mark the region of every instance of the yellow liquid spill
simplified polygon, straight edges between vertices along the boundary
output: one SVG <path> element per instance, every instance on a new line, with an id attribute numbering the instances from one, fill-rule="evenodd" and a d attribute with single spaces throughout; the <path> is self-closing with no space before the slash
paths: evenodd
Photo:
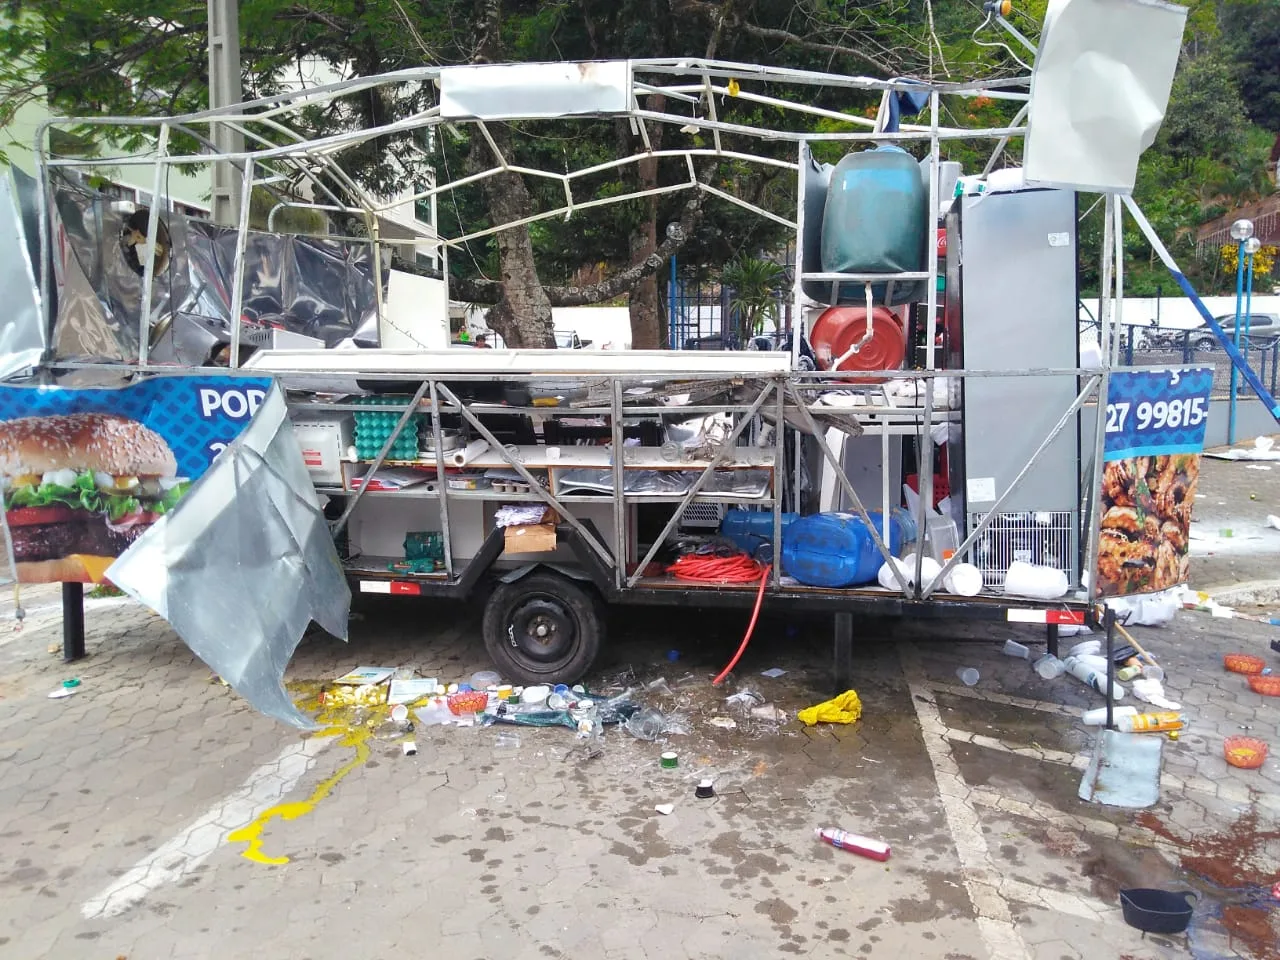
<path id="1" fill-rule="evenodd" d="M 228 843 L 246 843 L 247 847 L 241 851 L 241 856 L 254 862 L 270 865 L 282 865 L 289 862 L 288 856 L 272 856 L 264 851 L 263 831 L 272 820 L 291 821 L 311 812 L 350 773 L 367 762 L 370 756 L 369 742 L 373 724 L 386 719 L 390 709 L 385 705 L 364 708 L 369 718 L 364 724 L 352 725 L 356 708 L 347 706 L 328 707 L 322 702 L 320 684 L 306 683 L 289 686 L 301 695 L 295 703 L 304 711 L 319 710 L 316 719 L 324 728 L 313 735 L 319 737 L 338 737 L 338 746 L 354 747 L 354 755 L 333 774 L 318 784 L 307 799 L 277 804 L 264 811 L 246 825 L 227 835 Z"/>

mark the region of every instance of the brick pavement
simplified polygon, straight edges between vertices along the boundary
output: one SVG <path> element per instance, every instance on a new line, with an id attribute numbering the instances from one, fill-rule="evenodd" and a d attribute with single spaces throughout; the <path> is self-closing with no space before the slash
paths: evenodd
<path id="1" fill-rule="evenodd" d="M 263 851 L 290 859 L 278 867 L 248 861 L 225 835 L 273 801 L 301 801 L 350 763 L 357 750 L 332 738 L 321 745 L 255 714 L 196 661 L 165 624 L 135 605 L 118 603 L 89 609 L 89 659 L 68 669 L 47 649 L 60 638 L 55 609 L 0 642 L 0 834 L 0 958 L 372 957 L 425 948 L 457 957 L 937 957 L 1175 957 L 1192 955 L 1182 939 L 1141 938 L 1119 920 L 1115 890 L 1125 884 L 1192 886 L 1217 896 L 1200 909 L 1189 945 L 1197 956 L 1268 957 L 1255 931 L 1277 917 L 1246 897 L 1277 868 L 1276 760 L 1259 774 L 1233 770 L 1221 760 L 1221 737 L 1243 725 L 1273 739 L 1278 711 L 1220 670 L 1220 654 L 1230 646 L 1263 646 L 1266 628 L 1184 614 L 1173 629 L 1143 633 L 1170 673 L 1169 694 L 1186 702 L 1192 728 L 1177 743 L 1166 742 L 1162 801 L 1145 816 L 1079 802 L 1076 757 L 1089 752 L 1090 736 L 1074 712 L 1098 699 L 1068 677 L 1049 684 L 997 651 L 1009 631 L 877 626 L 855 661 L 865 717 L 852 727 L 719 730 L 705 721 L 724 712 L 721 696 L 698 682 L 659 704 L 689 713 L 694 733 L 669 739 L 683 759 L 677 772 L 658 769 L 659 746 L 610 731 L 600 758 L 583 760 L 570 731 L 520 729 L 517 743 L 492 729 L 419 729 L 417 757 L 404 757 L 394 739 L 371 739 L 369 761 L 355 767 L 308 813 L 265 825 Z M 393 600 L 354 625 L 350 647 L 320 636 L 304 642 L 289 672 L 290 681 L 321 681 L 361 662 L 416 666 L 424 674 L 461 678 L 486 665 L 472 613 Z M 642 678 L 710 675 L 742 625 L 731 613 L 673 622 L 655 614 L 624 614 L 599 672 L 605 678 L 629 667 Z M 791 631 L 766 620 L 739 674 L 789 711 L 825 696 L 828 637 L 821 621 Z M 883 865 L 817 844 L 811 828 L 830 823 L 888 840 L 895 854 Z M 107 909 L 100 895 L 136 878 L 142 897 Z M 71 672 L 83 679 L 82 693 L 60 702 L 44 696 Z M 691 787 L 705 773 L 716 777 L 717 799 L 697 802 Z M 979 666 L 979 686 L 960 689 L 953 676 L 958 665 Z M 34 610 L 57 599 L 34 590 L 25 601 Z M 774 664 L 790 671 L 776 682 L 755 675 Z M 660 658 L 673 645 L 685 654 L 677 665 Z M 663 801 L 676 805 L 669 818 L 652 810 Z"/>

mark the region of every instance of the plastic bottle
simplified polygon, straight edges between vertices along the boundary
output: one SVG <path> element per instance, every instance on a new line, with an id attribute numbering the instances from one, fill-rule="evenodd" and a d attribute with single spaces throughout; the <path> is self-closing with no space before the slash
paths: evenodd
<path id="1" fill-rule="evenodd" d="M 1186 726 L 1187 720 L 1185 716 L 1172 711 L 1159 711 L 1161 712 L 1139 714 L 1121 717 L 1116 720 L 1116 727 L 1123 732 L 1139 733 L 1148 732 L 1163 732 L 1181 730 Z"/>
<path id="2" fill-rule="evenodd" d="M 1085 710 L 1082 715 L 1082 720 L 1086 725 L 1099 726 L 1106 723 L 1106 707 Z M 1130 705 L 1112 707 L 1113 721 L 1117 721 L 1122 717 L 1131 717 L 1137 714 L 1137 708 Z"/>
<path id="3" fill-rule="evenodd" d="M 1101 673 L 1095 670 L 1087 662 L 1082 662 L 1079 658 L 1069 657 L 1065 662 L 1066 671 L 1079 680 L 1105 696 L 1106 694 L 1107 681 L 1105 672 Z M 1112 700 L 1117 702 L 1122 699 L 1125 693 L 1124 688 L 1117 683 L 1113 683 L 1111 693 Z"/>
<path id="4" fill-rule="evenodd" d="M 830 827 L 826 828 L 815 828 L 815 836 L 834 847 L 850 851 L 871 859 L 883 862 L 890 858 L 892 848 L 887 843 L 847 832 L 838 828 Z"/>

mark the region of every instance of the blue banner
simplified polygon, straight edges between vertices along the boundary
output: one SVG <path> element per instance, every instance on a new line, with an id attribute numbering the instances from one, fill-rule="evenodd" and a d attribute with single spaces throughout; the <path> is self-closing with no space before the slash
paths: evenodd
<path id="1" fill-rule="evenodd" d="M 273 384 L 270 379 L 207 375 L 158 377 L 120 388 L 73 388 L 54 386 L 0 386 L 0 484 L 3 488 L 4 517 L 18 579 L 23 582 L 102 581 L 106 568 L 158 519 L 174 509 L 187 490 L 248 425 Z"/>
<path id="2" fill-rule="evenodd" d="M 1104 461 L 1113 461 L 1135 457 L 1198 453 L 1203 449 L 1209 410 L 1209 399 L 1213 381 L 1213 367 L 1187 368 L 1113 373 L 1110 378 L 1106 416 Z"/>

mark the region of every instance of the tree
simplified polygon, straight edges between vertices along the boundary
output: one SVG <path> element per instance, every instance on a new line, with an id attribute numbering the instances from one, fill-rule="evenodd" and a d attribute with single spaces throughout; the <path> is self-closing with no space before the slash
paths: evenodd
<path id="1" fill-rule="evenodd" d="M 528 0 L 241 0 L 242 52 L 246 95 L 270 95 L 304 63 L 315 59 L 357 77 L 423 64 L 651 56 L 706 56 L 884 76 L 945 69 L 942 63 L 946 42 L 933 42 L 920 4 L 878 0 L 838 5 L 819 0 L 569 0 L 552 4 Z M 697 193 L 639 200 L 603 214 L 583 214 L 567 225 L 547 223 L 511 229 L 450 259 L 458 294 L 493 306 L 491 323 L 513 345 L 551 345 L 550 307 L 630 298 L 637 346 L 657 346 L 661 339 L 655 274 L 670 255 L 687 247 L 718 263 L 777 239 L 778 229 L 764 222 L 739 231 L 744 214 Z M 0 121 L 33 97 L 46 99 L 59 113 L 166 114 L 199 110 L 207 104 L 206 18 L 204 0 L 9 0 L 10 20 L 0 32 Z M 362 186 L 386 194 L 394 184 L 449 162 L 452 172 L 493 163 L 487 142 L 468 126 L 457 141 L 441 135 L 434 155 L 420 142 L 379 138 L 343 152 L 341 163 Z M 599 120 L 568 133 L 532 123 L 490 125 L 497 146 L 515 156 L 569 163 L 594 151 L 640 153 L 641 141 L 625 124 Z M 465 230 L 529 214 L 542 205 L 551 186 L 506 173 L 446 199 L 441 214 Z M 348 97 L 333 108 L 308 114 L 306 135 L 387 123 L 431 104 L 435 91 L 425 87 Z M 669 185 L 688 175 L 682 167 L 645 159 L 594 185 L 597 194 Z M 768 202 L 778 190 L 778 175 L 719 161 L 697 171 L 707 182 L 731 182 L 739 193 Z M 603 262 L 604 279 L 590 285 L 572 282 L 579 267 Z M 817 101 L 845 109 L 867 105 L 816 88 Z M 956 36 L 973 28 L 957 19 Z M 759 119 L 777 120 L 762 108 Z"/>
<path id="2" fill-rule="evenodd" d="M 1181 161 L 1184 173 L 1189 175 L 1196 160 L 1205 157 L 1223 161 L 1234 156 L 1243 144 L 1247 121 L 1243 102 L 1230 65 L 1215 53 L 1206 52 L 1194 57 L 1184 56 L 1173 84 L 1166 116 L 1156 142 L 1165 155 Z"/>
<path id="3" fill-rule="evenodd" d="M 1224 0 L 1221 13 L 1223 47 L 1231 59 L 1247 113 L 1252 122 L 1275 134 L 1280 134 L 1280 6 L 1271 0 Z"/>
<path id="4" fill-rule="evenodd" d="M 726 265 L 721 276 L 721 282 L 730 289 L 729 310 L 738 317 L 738 343 L 745 344 L 749 338 L 761 332 L 765 321 L 771 322 L 776 332 L 778 325 L 779 290 L 785 275 L 784 266 L 769 260 L 751 257 L 741 257 Z"/>

